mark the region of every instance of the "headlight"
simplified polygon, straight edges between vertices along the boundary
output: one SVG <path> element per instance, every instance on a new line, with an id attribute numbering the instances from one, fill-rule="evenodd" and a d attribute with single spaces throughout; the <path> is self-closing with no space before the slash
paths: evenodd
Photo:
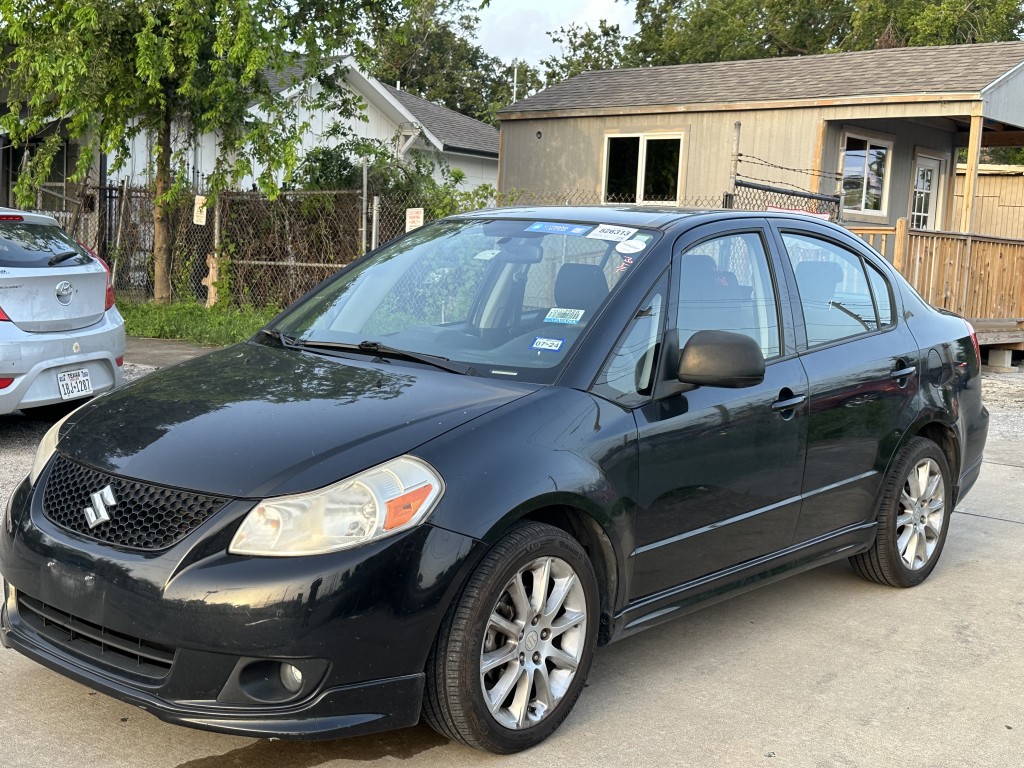
<path id="1" fill-rule="evenodd" d="M 428 464 L 414 457 L 403 456 L 332 485 L 309 493 L 265 499 L 249 512 L 229 545 L 229 552 L 240 555 L 299 556 L 327 553 L 360 545 L 417 525 L 425 519 L 444 491 L 443 480 Z"/>
<path id="2" fill-rule="evenodd" d="M 29 474 L 30 484 L 34 486 L 39 476 L 54 453 L 59 439 L 59 434 L 60 430 L 71 414 L 68 414 L 53 425 L 45 434 L 39 443 L 33 464 Z"/>

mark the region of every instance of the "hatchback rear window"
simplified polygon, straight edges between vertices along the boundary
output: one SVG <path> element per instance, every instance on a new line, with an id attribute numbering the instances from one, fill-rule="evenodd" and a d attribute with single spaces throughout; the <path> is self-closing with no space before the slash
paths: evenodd
<path id="1" fill-rule="evenodd" d="M 91 261 L 90 256 L 74 239 L 57 226 L 48 224 L 4 221 L 0 223 L 0 267 L 34 268 L 51 266 L 60 267 L 83 265 Z"/>

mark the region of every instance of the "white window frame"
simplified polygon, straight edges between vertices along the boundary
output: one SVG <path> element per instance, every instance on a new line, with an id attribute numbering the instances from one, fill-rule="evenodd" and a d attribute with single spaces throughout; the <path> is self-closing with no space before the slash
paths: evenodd
<path id="1" fill-rule="evenodd" d="M 603 157 L 601 187 L 601 200 L 607 203 L 607 187 L 610 156 L 610 139 L 640 138 L 638 157 L 636 197 L 636 204 L 643 205 L 663 205 L 675 203 L 677 206 L 682 198 L 685 137 L 685 132 L 663 132 L 647 133 L 640 132 L 636 133 L 608 133 L 603 136 Z M 643 200 L 647 146 L 647 142 L 651 140 L 668 140 L 677 138 L 680 144 L 679 161 L 677 172 L 677 193 L 674 201 L 656 200 Z"/>
<path id="2" fill-rule="evenodd" d="M 890 135 L 877 133 L 857 128 L 844 128 L 841 135 L 839 150 L 839 169 L 840 185 L 839 194 L 844 216 L 862 216 L 874 218 L 888 218 L 889 197 L 895 142 L 895 137 Z M 853 208 L 842 205 L 843 191 L 842 187 L 845 176 L 845 159 L 847 140 L 850 138 L 862 140 L 868 144 L 868 151 L 872 145 L 879 147 L 883 147 L 887 150 L 880 209 L 876 211 L 862 208 Z M 862 195 L 862 203 L 867 189 L 867 168 L 865 167 L 864 187 L 865 191 Z"/>

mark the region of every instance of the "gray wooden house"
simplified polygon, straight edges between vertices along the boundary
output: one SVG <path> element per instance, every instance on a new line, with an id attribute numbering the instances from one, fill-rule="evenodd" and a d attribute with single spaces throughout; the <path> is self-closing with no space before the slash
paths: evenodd
<path id="1" fill-rule="evenodd" d="M 970 147 L 965 191 L 972 192 L 979 146 L 1024 145 L 1024 41 L 940 47 L 890 49 L 800 57 L 587 72 L 501 110 L 500 187 L 504 190 L 582 190 L 608 201 L 691 203 L 719 200 L 738 180 L 842 197 L 842 220 L 872 226 L 890 226 L 903 217 L 916 229 L 970 231 L 972 206 L 963 205 L 958 222 L 951 219 L 957 149 Z"/>

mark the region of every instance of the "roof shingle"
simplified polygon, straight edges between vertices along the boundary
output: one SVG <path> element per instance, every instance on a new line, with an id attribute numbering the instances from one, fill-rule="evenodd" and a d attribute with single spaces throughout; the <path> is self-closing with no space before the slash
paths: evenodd
<path id="1" fill-rule="evenodd" d="M 574 109 L 625 108 L 710 103 L 729 104 L 733 103 L 906 94 L 976 93 L 1024 61 L 1024 41 L 979 44 L 887 49 L 806 56 L 586 72 L 548 88 L 499 112 L 499 116 L 520 113 Z"/>
<path id="2" fill-rule="evenodd" d="M 386 84 L 381 85 L 425 128 L 442 142 L 445 150 L 462 151 L 497 158 L 499 146 L 499 131 L 494 127 Z"/>

